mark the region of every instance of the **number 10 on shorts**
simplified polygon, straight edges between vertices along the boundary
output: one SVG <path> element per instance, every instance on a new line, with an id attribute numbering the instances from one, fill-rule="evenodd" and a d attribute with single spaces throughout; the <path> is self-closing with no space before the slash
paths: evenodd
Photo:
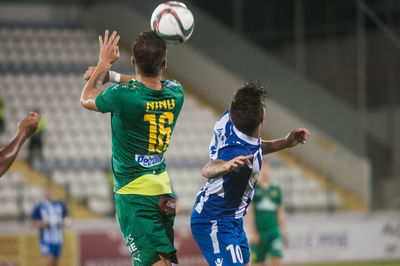
<path id="1" fill-rule="evenodd" d="M 226 247 L 226 250 L 230 251 L 233 263 L 237 263 L 239 260 L 239 263 L 243 263 L 243 257 L 241 249 L 239 245 L 236 245 L 236 249 L 233 244 L 231 244 Z"/>

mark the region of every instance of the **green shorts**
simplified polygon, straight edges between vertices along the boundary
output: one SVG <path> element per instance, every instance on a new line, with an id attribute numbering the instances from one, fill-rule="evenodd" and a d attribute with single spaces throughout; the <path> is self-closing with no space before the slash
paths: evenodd
<path id="1" fill-rule="evenodd" d="M 174 240 L 174 233 L 173 228 L 175 213 L 161 211 L 159 204 L 160 200 L 166 197 L 173 197 L 173 195 L 166 195 L 148 196 L 132 194 L 115 194 L 115 201 L 116 209 L 120 226 L 124 239 L 133 259 L 133 265 L 151 265 L 160 260 L 159 253 L 168 254 L 173 263 L 177 263 L 176 250 L 173 244 Z"/>
<path id="2" fill-rule="evenodd" d="M 274 230 L 270 230 L 266 232 L 259 232 L 260 236 L 260 243 L 257 245 L 250 245 L 251 255 L 251 262 L 254 263 L 264 262 L 267 256 L 270 257 L 276 257 L 281 258 L 283 255 L 283 241 L 278 229 Z"/>

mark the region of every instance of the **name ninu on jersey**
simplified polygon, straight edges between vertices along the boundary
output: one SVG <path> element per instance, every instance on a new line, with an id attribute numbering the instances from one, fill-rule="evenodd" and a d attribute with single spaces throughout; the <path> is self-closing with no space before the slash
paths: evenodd
<path id="1" fill-rule="evenodd" d="M 167 99 L 169 100 L 158 101 L 154 101 L 146 102 L 146 112 L 151 111 L 155 111 L 170 110 L 175 108 L 175 100 L 173 99 Z"/>

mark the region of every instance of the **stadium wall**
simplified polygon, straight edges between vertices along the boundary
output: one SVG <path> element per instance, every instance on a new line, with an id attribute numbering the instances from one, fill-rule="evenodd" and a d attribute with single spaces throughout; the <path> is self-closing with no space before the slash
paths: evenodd
<path id="1" fill-rule="evenodd" d="M 400 260 L 400 212 L 381 212 L 372 214 L 354 213 L 348 213 L 324 214 L 318 213 L 303 215 L 288 215 L 287 220 L 290 246 L 284 251 L 284 262 L 290 264 L 347 262 L 366 261 L 389 261 Z M 66 240 L 61 259 L 60 266 L 66 265 L 71 266 L 77 265 L 86 266 L 131 266 L 132 262 L 116 221 L 112 219 L 102 220 L 86 220 L 74 221 L 72 226 L 67 229 Z M 37 232 L 25 224 L 13 223 L 8 224 L 0 223 L 0 265 L 31 266 L 43 265 L 43 260 L 40 256 L 37 236 Z M 190 232 L 189 216 L 177 216 L 175 227 L 175 245 L 178 251 L 179 265 L 186 266 L 207 265 Z"/>
<path id="2" fill-rule="evenodd" d="M 373 261 L 400 260 L 400 212 L 380 212 L 372 214 L 350 213 L 342 213 L 334 215 L 317 214 L 299 215 L 288 218 L 288 230 L 290 246 L 285 252 L 284 262 L 296 264 L 305 263 L 351 262 L 364 261 Z"/>

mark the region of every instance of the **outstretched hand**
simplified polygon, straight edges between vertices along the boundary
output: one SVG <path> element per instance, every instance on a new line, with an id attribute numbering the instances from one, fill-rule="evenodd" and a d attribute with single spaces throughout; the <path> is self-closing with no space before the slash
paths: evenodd
<path id="1" fill-rule="evenodd" d="M 118 44 L 120 37 L 115 30 L 109 37 L 109 32 L 110 31 L 106 30 L 104 36 L 104 40 L 102 36 L 99 36 L 99 44 L 100 48 L 99 59 L 99 64 L 102 63 L 106 64 L 109 67 L 111 67 L 113 63 L 114 63 L 120 58 L 120 54 Z"/>
<path id="2" fill-rule="evenodd" d="M 210 179 L 212 179 L 217 178 L 226 174 L 245 165 L 247 165 L 251 170 L 252 168 L 252 164 L 250 160 L 251 159 L 253 158 L 253 155 L 248 155 L 246 156 L 238 156 L 229 161 L 225 161 L 218 159 L 209 161 L 203 168 L 202 170 L 202 174 L 205 178 Z"/>
<path id="3" fill-rule="evenodd" d="M 40 121 L 40 116 L 38 113 L 31 111 L 28 116 L 27 116 L 22 120 L 19 122 L 18 127 L 18 134 L 20 134 L 25 137 L 28 138 L 34 134 L 38 127 L 39 119 Z"/>
<path id="4" fill-rule="evenodd" d="M 249 155 L 245 156 L 238 156 L 231 160 L 226 162 L 225 165 L 226 171 L 229 172 L 230 172 L 245 165 L 247 165 L 251 170 L 252 168 L 252 164 L 249 160 L 253 158 L 253 155 Z"/>
<path id="5" fill-rule="evenodd" d="M 300 143 L 302 144 L 306 144 L 305 143 L 308 138 L 310 134 L 308 130 L 304 128 L 297 128 L 293 130 L 286 136 L 286 140 L 288 147 L 293 147 Z"/>

